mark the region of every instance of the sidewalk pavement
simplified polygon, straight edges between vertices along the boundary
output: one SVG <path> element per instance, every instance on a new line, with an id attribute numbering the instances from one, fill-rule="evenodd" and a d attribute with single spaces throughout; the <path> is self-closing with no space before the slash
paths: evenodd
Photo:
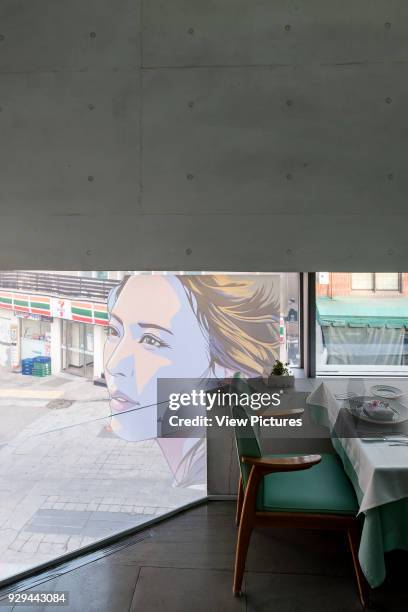
<path id="1" fill-rule="evenodd" d="M 110 429 L 110 413 L 107 390 L 85 379 L 66 374 L 37 378 L 0 370 L 0 580 L 106 537 L 137 525 L 153 517 L 202 497 L 206 492 L 195 489 L 173 487 L 172 475 L 156 441 L 127 442 L 114 435 Z"/>

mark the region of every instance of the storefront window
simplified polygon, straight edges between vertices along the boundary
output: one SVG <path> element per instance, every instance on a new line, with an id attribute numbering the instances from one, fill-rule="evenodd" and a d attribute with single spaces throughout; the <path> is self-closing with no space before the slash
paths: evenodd
<path id="1" fill-rule="evenodd" d="M 21 359 L 32 358 L 50 355 L 51 331 L 50 322 L 39 319 L 24 318 L 20 318 L 21 324 Z"/>

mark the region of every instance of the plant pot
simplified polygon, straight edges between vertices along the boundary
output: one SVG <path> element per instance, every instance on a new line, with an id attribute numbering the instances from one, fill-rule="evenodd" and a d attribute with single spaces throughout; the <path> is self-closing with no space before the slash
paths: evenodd
<path id="1" fill-rule="evenodd" d="M 291 375 L 272 375 L 272 374 L 268 376 L 266 383 L 268 387 L 279 388 L 285 388 L 294 387 L 295 376 Z"/>

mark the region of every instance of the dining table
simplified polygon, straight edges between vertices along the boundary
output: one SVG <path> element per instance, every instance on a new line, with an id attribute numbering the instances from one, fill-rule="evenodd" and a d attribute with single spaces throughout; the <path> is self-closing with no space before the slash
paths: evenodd
<path id="1" fill-rule="evenodd" d="M 379 587 L 386 578 L 386 566 L 385 553 L 398 549 L 408 550 L 408 379 L 380 379 L 351 377 L 320 381 L 306 399 L 312 421 L 328 429 L 333 447 L 341 459 L 345 470 L 354 487 L 359 506 L 358 514 L 362 522 L 362 532 L 359 550 L 359 559 L 362 570 L 371 588 Z M 387 420 L 372 417 L 372 413 L 355 411 L 355 406 L 374 405 L 379 401 L 392 409 L 394 415 Z M 392 385 L 396 388 L 395 394 L 400 396 L 391 399 L 378 396 L 379 388 Z"/>

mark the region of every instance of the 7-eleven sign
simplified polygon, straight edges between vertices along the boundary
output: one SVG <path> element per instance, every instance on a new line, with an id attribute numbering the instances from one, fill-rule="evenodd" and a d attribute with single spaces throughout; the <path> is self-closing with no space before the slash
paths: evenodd
<path id="1" fill-rule="evenodd" d="M 67 319 L 72 320 L 71 306 L 71 302 L 69 299 L 59 298 L 52 298 L 51 306 L 52 312 L 52 316 L 59 318 Z"/>

